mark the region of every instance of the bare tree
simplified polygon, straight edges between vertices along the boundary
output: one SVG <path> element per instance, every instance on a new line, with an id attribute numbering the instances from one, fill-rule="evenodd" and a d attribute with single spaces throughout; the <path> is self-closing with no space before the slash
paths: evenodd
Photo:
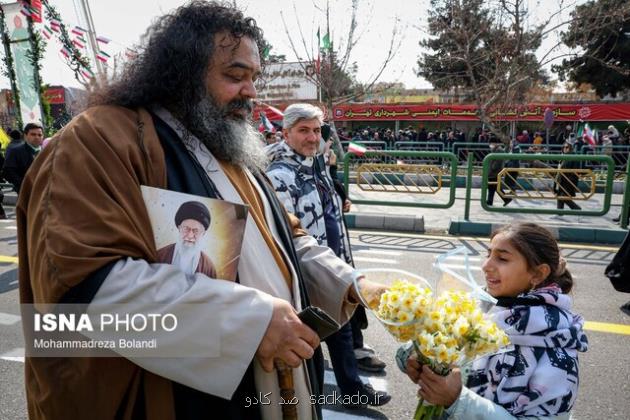
<path id="1" fill-rule="evenodd" d="M 561 32 L 571 24 L 573 16 L 568 13 L 575 8 L 577 2 L 557 1 L 550 12 L 541 17 L 532 15 L 530 6 L 541 7 L 543 3 L 524 0 L 432 0 L 428 23 L 430 37 L 423 40 L 420 44 L 434 53 L 424 53 L 418 62 L 419 68 L 418 74 L 439 87 L 460 89 L 466 98 L 478 107 L 480 120 L 496 135 L 504 141 L 509 140 L 502 127 L 504 120 L 502 112 L 517 109 L 528 101 L 530 93 L 549 83 L 549 77 L 543 69 L 550 63 L 564 57 L 578 55 L 579 51 L 564 51 Z M 593 26 L 582 28 L 586 33 L 605 23 L 610 11 L 600 7 L 594 9 L 590 22 Z M 629 3 L 616 12 L 628 13 L 630 7 Z M 545 2 L 544 7 L 550 7 L 550 2 Z"/>
<path id="2" fill-rule="evenodd" d="M 294 3 L 294 15 L 299 29 L 297 33 L 293 33 L 289 30 L 285 16 L 281 13 L 284 28 L 292 50 L 297 57 L 302 57 L 301 61 L 308 79 L 316 85 L 320 93 L 320 99 L 330 111 L 334 105 L 356 99 L 370 92 L 394 57 L 401 44 L 404 30 L 398 25 L 393 26 L 387 49 L 381 62 L 375 66 L 373 74 L 365 81 L 356 80 L 357 64 L 353 60 L 353 53 L 361 40 L 364 32 L 371 23 L 370 18 L 366 18 L 364 23 L 359 22 L 359 12 L 362 2 L 358 0 L 352 0 L 349 24 L 345 35 L 332 40 L 330 24 L 331 8 L 328 0 L 325 7 L 314 6 L 317 11 L 325 16 L 326 23 L 325 33 L 317 37 L 316 44 L 313 48 L 313 33 L 309 36 L 305 35 Z M 316 72 L 307 71 L 307 66 L 315 66 Z"/>

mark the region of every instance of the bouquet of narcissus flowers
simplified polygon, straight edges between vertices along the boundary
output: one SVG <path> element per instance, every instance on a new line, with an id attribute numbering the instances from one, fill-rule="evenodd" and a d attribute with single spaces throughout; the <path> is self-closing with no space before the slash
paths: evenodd
<path id="1" fill-rule="evenodd" d="M 491 319 L 484 310 L 494 303 L 493 298 L 488 295 L 468 277 L 443 269 L 443 259 L 437 265 L 443 276 L 433 286 L 425 279 L 400 270 L 364 270 L 365 274 L 371 278 L 389 286 L 380 296 L 378 300 L 373 298 L 366 302 L 373 313 L 398 342 L 406 342 L 411 341 L 417 357 L 421 364 L 427 365 L 435 372 L 442 375 L 448 374 L 453 366 L 459 366 L 478 357 L 495 352 L 509 344 L 507 336 Z M 414 419 L 430 419 L 442 415 L 443 407 L 431 405 L 421 400 L 415 414 Z"/>
<path id="2" fill-rule="evenodd" d="M 397 281 L 381 297 L 378 308 L 374 308 L 374 312 L 394 337 L 401 342 L 412 341 L 418 360 L 429 367 L 438 374 L 445 375 L 449 373 L 453 365 L 460 365 L 479 356 L 495 352 L 510 343 L 507 336 L 491 319 L 480 310 L 480 304 L 469 292 L 459 291 L 446 291 L 435 298 L 430 289 L 419 287 L 407 281 Z M 429 405 L 420 400 L 414 419 L 430 419 L 441 415 L 443 407 Z"/>

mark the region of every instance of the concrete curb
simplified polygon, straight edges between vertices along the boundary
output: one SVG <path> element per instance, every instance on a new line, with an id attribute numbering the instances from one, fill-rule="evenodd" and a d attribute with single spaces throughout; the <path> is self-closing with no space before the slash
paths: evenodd
<path id="1" fill-rule="evenodd" d="M 377 213 L 351 213 L 345 215 L 346 224 L 348 228 L 365 229 L 384 230 L 404 232 L 421 233 L 425 232 L 423 216 L 403 215 L 388 215 Z"/>
<path id="2" fill-rule="evenodd" d="M 563 242 L 586 243 L 595 244 L 620 245 L 628 232 L 624 230 L 606 229 L 600 229 L 569 227 L 549 227 L 545 227 L 552 232 L 558 241 Z M 450 224 L 448 233 L 452 235 L 470 235 L 489 236 L 491 232 L 504 225 L 500 224 L 454 220 Z"/>

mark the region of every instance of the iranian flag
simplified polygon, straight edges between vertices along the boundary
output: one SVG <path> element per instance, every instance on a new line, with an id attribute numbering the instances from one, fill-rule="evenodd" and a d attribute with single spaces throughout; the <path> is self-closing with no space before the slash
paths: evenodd
<path id="1" fill-rule="evenodd" d="M 583 138 L 592 146 L 595 146 L 596 144 L 595 136 L 593 132 L 588 123 L 584 126 L 583 134 Z"/>
<path id="2" fill-rule="evenodd" d="M 360 156 L 364 155 L 367 150 L 367 148 L 363 146 L 353 142 L 350 142 L 348 146 L 348 152 L 352 153 L 358 156 Z"/>
<path id="3" fill-rule="evenodd" d="M 259 131 L 263 132 L 264 131 L 275 133 L 275 128 L 266 116 L 264 112 L 260 112 L 259 114 L 261 123 L 260 123 L 259 127 Z"/>
<path id="4" fill-rule="evenodd" d="M 50 21 L 50 25 L 51 29 L 55 32 L 59 32 L 60 30 L 61 23 L 59 20 L 55 19 L 51 19 Z"/>
<path id="5" fill-rule="evenodd" d="M 72 41 L 72 45 L 73 44 L 80 49 L 84 49 L 85 48 L 85 44 L 83 43 L 77 38 Z"/>
<path id="6" fill-rule="evenodd" d="M 61 47 L 63 48 L 59 51 L 67 58 L 70 58 L 71 52 L 68 48 L 64 47 Z"/>
<path id="7" fill-rule="evenodd" d="M 41 32 L 47 39 L 51 39 L 53 33 L 51 29 L 48 25 L 44 25 L 42 29 L 41 28 Z"/>
<path id="8" fill-rule="evenodd" d="M 84 35 L 87 31 L 87 30 L 81 27 L 77 26 L 75 26 L 71 31 L 72 34 L 80 36 Z"/>
<path id="9" fill-rule="evenodd" d="M 107 62 L 110 57 L 110 55 L 104 52 L 99 50 L 99 51 L 97 54 L 97 59 L 102 62 L 105 63 Z"/>

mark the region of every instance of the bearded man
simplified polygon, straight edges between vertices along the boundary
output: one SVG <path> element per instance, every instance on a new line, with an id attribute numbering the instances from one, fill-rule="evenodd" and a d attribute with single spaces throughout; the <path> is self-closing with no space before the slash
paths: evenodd
<path id="1" fill-rule="evenodd" d="M 25 357 L 27 401 L 31 419 L 111 418 L 186 419 L 281 419 L 279 380 L 273 361 L 280 361 L 291 367 L 296 413 L 300 419 L 321 418 L 321 408 L 310 400 L 323 392 L 323 361 L 316 333 L 300 321 L 296 312 L 309 305 L 318 306 L 342 324 L 346 322 L 359 298 L 352 284 L 354 278 L 367 296 L 379 293 L 383 288 L 357 275 L 356 271 L 301 229 L 298 220 L 285 212 L 263 174 L 267 159 L 250 121 L 255 81 L 261 72 L 260 55 L 264 42 L 256 22 L 227 4 L 194 1 L 157 20 L 144 35 L 142 53 L 126 67 L 120 78 L 92 96 L 89 108 L 64 127 L 34 163 L 24 181 L 17 206 L 20 290 L 20 302 L 41 307 L 62 303 L 116 304 L 133 311 L 155 302 L 174 311 L 177 304 L 196 304 L 198 322 L 182 323 L 171 334 L 169 354 L 176 353 L 178 343 L 192 341 L 208 347 L 213 356 L 180 358 L 41 358 Z M 139 186 L 143 185 L 250 205 L 236 282 L 213 279 L 199 273 L 189 276 L 176 266 L 158 263 L 153 231 Z M 25 336 L 31 322 L 23 315 Z"/>
<path id="2" fill-rule="evenodd" d="M 209 210 L 203 203 L 196 201 L 189 201 L 182 204 L 177 211 L 175 215 L 175 225 L 179 233 L 177 242 L 166 246 L 157 251 L 158 261 L 175 265 L 179 267 L 183 272 L 189 275 L 196 273 L 202 273 L 212 278 L 216 278 L 217 275 L 214 264 L 210 258 L 203 250 L 205 243 L 203 239 L 210 224 L 211 219 Z"/>

